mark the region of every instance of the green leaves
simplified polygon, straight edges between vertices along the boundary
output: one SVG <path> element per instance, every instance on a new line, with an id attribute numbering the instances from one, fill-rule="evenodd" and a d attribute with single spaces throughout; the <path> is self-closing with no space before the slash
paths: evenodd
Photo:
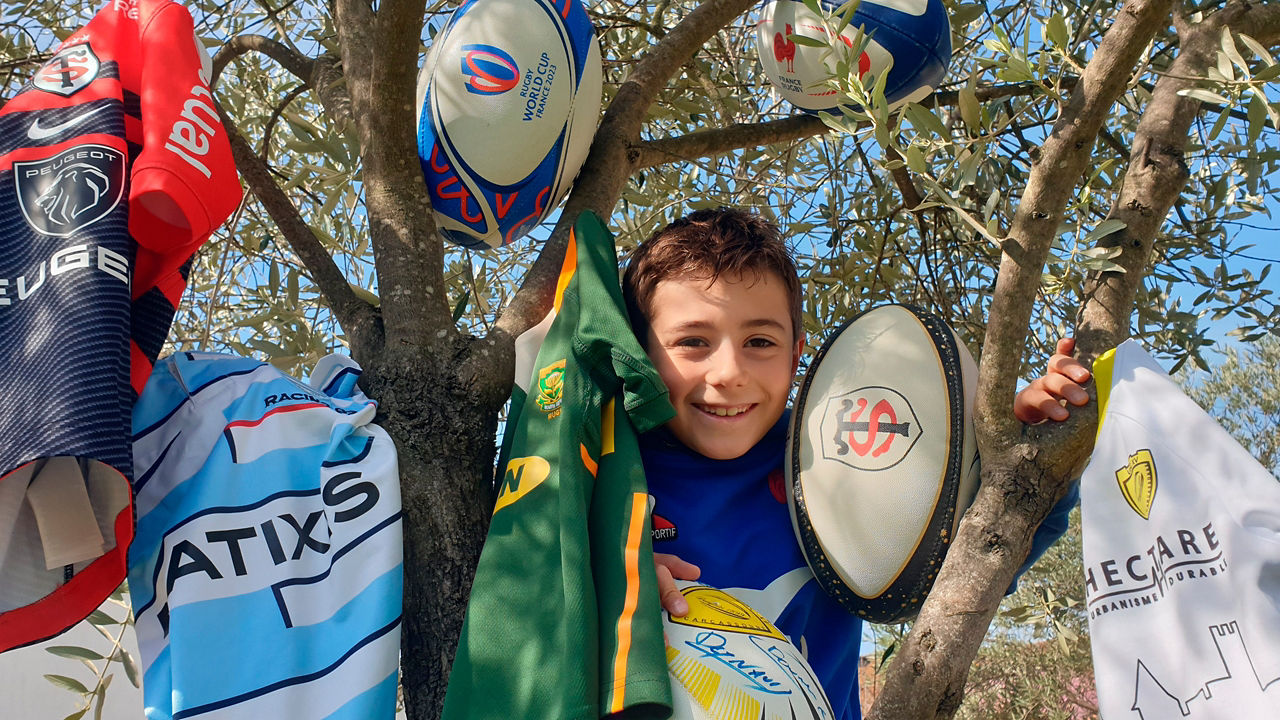
<path id="1" fill-rule="evenodd" d="M 92 710 L 96 719 L 101 717 L 107 692 L 114 677 L 110 671 L 114 663 L 120 663 L 133 686 L 140 687 L 140 673 L 136 660 L 122 645 L 123 638 L 133 625 L 132 613 L 128 612 L 129 604 L 127 583 L 122 583 L 109 597 L 106 604 L 124 608 L 126 612 L 124 620 L 117 620 L 101 609 L 96 609 L 86 621 L 102 635 L 107 644 L 105 652 L 97 648 L 72 645 L 54 645 L 45 647 L 45 651 L 51 655 L 78 663 L 92 676 L 91 684 L 67 674 L 51 673 L 43 675 L 48 682 L 80 697 L 81 706 L 66 718 L 83 718 Z"/>
<path id="2" fill-rule="evenodd" d="M 51 646 L 44 649 L 55 656 L 77 659 L 90 660 L 100 660 L 105 657 L 96 651 L 85 648 L 73 646 Z"/>
<path id="3" fill-rule="evenodd" d="M 44 674 L 45 679 L 56 686 L 63 688 L 75 693 L 84 694 L 90 694 L 91 691 L 81 682 L 73 678 L 61 675 L 53 674 Z"/>
<path id="4" fill-rule="evenodd" d="M 1126 228 L 1127 224 L 1123 221 L 1114 218 L 1110 218 L 1100 223 L 1083 238 L 1082 242 L 1087 245 L 1096 244 L 1098 240 Z"/>

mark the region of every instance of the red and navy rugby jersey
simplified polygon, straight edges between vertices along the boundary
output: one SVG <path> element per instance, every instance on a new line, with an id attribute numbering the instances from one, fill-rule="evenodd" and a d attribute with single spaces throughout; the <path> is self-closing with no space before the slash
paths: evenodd
<path id="1" fill-rule="evenodd" d="M 64 41 L 24 88 L 0 109 L 0 363 L 6 370 L 0 374 L 0 651 L 55 635 L 90 613 L 125 576 L 125 552 L 132 536 L 130 412 L 167 335 L 193 252 L 239 203 L 241 193 L 228 143 L 208 86 L 211 67 L 186 9 L 170 0 L 111 0 L 87 25 Z"/>

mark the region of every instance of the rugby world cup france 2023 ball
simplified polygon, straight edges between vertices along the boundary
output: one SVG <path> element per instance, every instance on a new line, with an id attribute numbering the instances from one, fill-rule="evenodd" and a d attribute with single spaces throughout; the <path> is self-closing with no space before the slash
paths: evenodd
<path id="1" fill-rule="evenodd" d="M 909 305 L 884 305 L 866 311 L 840 328 L 818 351 L 798 391 L 789 431 L 786 466 L 791 516 L 803 552 L 821 587 L 851 612 L 870 622 L 892 623 L 914 618 L 932 585 L 964 511 L 976 493 L 980 471 L 972 417 L 978 367 L 964 344 L 941 318 Z"/>
<path id="2" fill-rule="evenodd" d="M 664 631 L 673 698 L 673 720 L 835 720 L 830 702 L 806 660 L 790 641 L 769 620 L 727 592 L 703 585 L 676 581 L 691 608 L 684 618 L 673 617 L 664 611 Z"/>
<path id="3" fill-rule="evenodd" d="M 579 0 L 471 0 L 460 7 L 433 42 L 417 82 L 417 141 L 419 157 L 441 235 L 462 246 L 482 249 L 510 243 L 533 228 L 564 196 L 586 157 L 598 121 L 602 86 L 601 56 L 592 24 Z"/>
<path id="4" fill-rule="evenodd" d="M 869 41 L 856 60 L 859 75 L 888 73 L 883 91 L 889 105 L 924 99 L 941 81 L 949 65 L 951 56 L 951 35 L 948 16 L 942 0 L 861 0 L 849 24 L 840 33 L 840 42 L 852 51 L 859 27 Z M 835 109 L 838 105 L 836 92 L 825 84 L 839 60 L 830 47 L 832 40 L 820 17 L 798 0 L 764 0 L 757 25 L 757 47 L 763 71 L 783 97 L 802 110 L 812 112 Z M 802 36 L 823 42 L 828 47 L 813 47 L 796 43 L 789 35 Z M 834 13 L 842 4 L 833 0 L 817 0 L 823 8 Z M 854 67 L 855 61 L 850 57 L 849 66 Z"/>

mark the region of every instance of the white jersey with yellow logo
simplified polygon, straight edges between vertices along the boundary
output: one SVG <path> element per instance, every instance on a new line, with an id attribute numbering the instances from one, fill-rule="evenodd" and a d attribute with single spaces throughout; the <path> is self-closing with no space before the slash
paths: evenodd
<path id="1" fill-rule="evenodd" d="M 1280 484 L 1180 389 L 1135 341 L 1127 341 L 1095 363 L 1101 420 L 1095 452 L 1083 476 L 1081 486 L 1086 592 L 1100 713 L 1105 720 L 1170 718 L 1256 720 L 1280 719 Z"/>

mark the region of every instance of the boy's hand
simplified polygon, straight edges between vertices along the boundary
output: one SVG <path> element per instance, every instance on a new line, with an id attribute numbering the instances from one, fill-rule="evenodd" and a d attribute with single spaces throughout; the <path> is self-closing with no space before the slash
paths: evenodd
<path id="1" fill-rule="evenodd" d="M 1089 380 L 1092 375 L 1072 355 L 1074 348 L 1074 338 L 1059 339 L 1056 348 L 1056 352 L 1049 361 L 1045 376 L 1036 379 L 1016 395 L 1014 403 L 1014 414 L 1023 423 L 1034 424 L 1047 420 L 1062 421 L 1069 417 L 1069 410 L 1061 404 L 1061 400 L 1079 407 L 1087 404 L 1089 397 L 1081 385 Z"/>
<path id="2" fill-rule="evenodd" d="M 689 609 L 687 602 L 675 583 L 675 579 L 686 580 L 696 580 L 700 575 L 700 568 L 671 554 L 655 553 L 654 555 L 660 596 L 662 607 L 675 617 L 683 617 L 688 613 Z"/>

